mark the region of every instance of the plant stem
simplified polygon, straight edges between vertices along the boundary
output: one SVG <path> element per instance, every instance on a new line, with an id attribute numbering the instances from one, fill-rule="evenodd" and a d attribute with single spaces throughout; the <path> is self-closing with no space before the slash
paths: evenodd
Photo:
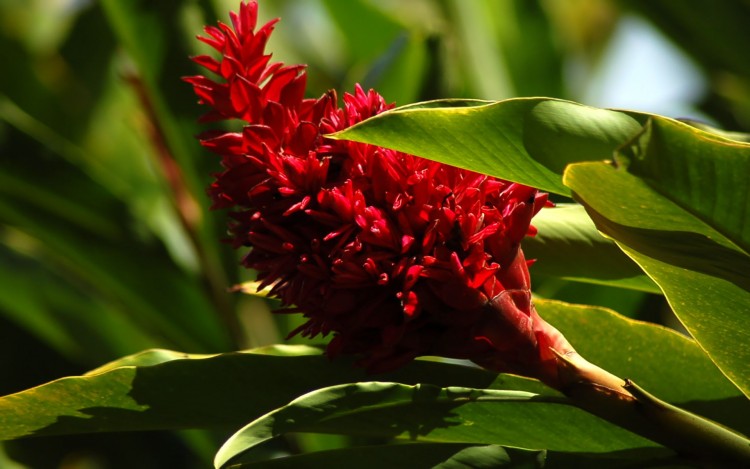
<path id="1" fill-rule="evenodd" d="M 557 357 L 561 391 L 580 407 L 597 416 L 670 448 L 679 454 L 707 464 L 725 464 L 731 467 L 750 467 L 750 440 L 744 436 L 719 424 L 671 405 L 651 395 L 629 380 L 624 380 L 589 362 L 574 351 L 563 354 L 553 351 Z"/>

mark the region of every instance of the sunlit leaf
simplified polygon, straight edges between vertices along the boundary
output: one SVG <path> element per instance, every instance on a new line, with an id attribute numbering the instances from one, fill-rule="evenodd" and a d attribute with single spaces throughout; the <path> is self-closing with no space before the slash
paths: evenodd
<path id="1" fill-rule="evenodd" d="M 642 127 L 636 118 L 621 112 L 593 108 L 570 102 L 545 98 L 519 98 L 496 102 L 438 101 L 421 105 L 408 106 L 381 114 L 336 134 L 334 138 L 353 140 L 379 145 L 527 185 L 558 194 L 569 195 L 571 190 L 563 185 L 561 175 L 566 165 L 572 162 L 609 159 L 617 148 L 640 131 Z"/>

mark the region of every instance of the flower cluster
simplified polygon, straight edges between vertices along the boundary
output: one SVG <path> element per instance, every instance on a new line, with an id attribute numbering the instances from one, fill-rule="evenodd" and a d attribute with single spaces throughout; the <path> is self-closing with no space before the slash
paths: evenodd
<path id="1" fill-rule="evenodd" d="M 232 24 L 205 28 L 207 36 L 198 38 L 220 52 L 220 60 L 204 55 L 193 60 L 220 78 L 216 81 L 202 76 L 187 77 L 202 103 L 212 108 L 202 121 L 235 119 L 244 123 L 241 132 L 210 131 L 201 136 L 202 145 L 221 156 L 223 169 L 209 189 L 215 208 L 232 208 L 230 230 L 235 246 L 251 246 L 242 264 L 258 272 L 258 278 L 289 311 L 302 312 L 308 321 L 292 334 L 307 336 L 334 334 L 327 348 L 328 355 L 355 354 L 360 364 L 375 372 L 394 368 L 424 354 L 473 360 L 494 370 L 543 375 L 538 369 L 550 358 L 548 347 L 555 339 L 542 331 L 546 325 L 531 306 L 527 263 L 519 246 L 522 239 L 533 232 L 529 221 L 546 204 L 546 195 L 531 188 L 377 146 L 329 139 L 324 136 L 351 126 L 391 108 L 380 95 L 357 86 L 354 94 L 345 94 L 340 105 L 333 90 L 317 99 L 305 98 L 306 78 L 304 66 L 273 63 L 264 50 L 275 20 L 256 29 L 257 3 L 251 0 L 230 16 Z"/>

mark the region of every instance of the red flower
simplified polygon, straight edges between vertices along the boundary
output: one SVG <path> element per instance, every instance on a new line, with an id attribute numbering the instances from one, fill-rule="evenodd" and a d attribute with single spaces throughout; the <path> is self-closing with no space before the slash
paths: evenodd
<path id="1" fill-rule="evenodd" d="M 326 351 L 330 356 L 355 353 L 372 372 L 394 368 L 424 354 L 469 359 L 494 370 L 526 374 L 553 383 L 556 375 L 550 345 L 564 353 L 570 349 L 556 331 L 541 320 L 531 304 L 527 263 L 519 246 L 522 239 L 533 232 L 529 220 L 545 205 L 547 196 L 531 188 L 372 145 L 331 140 L 324 137 L 391 108 L 380 95 L 357 86 L 354 94 L 345 94 L 341 107 L 333 90 L 317 99 L 304 99 L 306 76 L 303 67 L 273 63 L 263 49 L 276 21 L 256 29 L 257 2 L 242 3 L 239 14 L 231 13 L 232 26 L 206 27 L 207 36 L 198 38 L 221 53 L 220 61 L 204 55 L 193 60 L 220 77 L 217 82 L 202 76 L 187 77 L 201 101 L 212 108 L 202 121 L 237 119 L 244 123 L 241 132 L 209 132 L 201 136 L 201 144 L 221 156 L 224 169 L 208 190 L 216 208 L 233 208 L 230 231 L 236 246 L 251 246 L 242 264 L 259 272 L 258 277 L 289 310 L 302 312 L 308 321 L 294 333 L 309 337 L 334 333 Z"/>

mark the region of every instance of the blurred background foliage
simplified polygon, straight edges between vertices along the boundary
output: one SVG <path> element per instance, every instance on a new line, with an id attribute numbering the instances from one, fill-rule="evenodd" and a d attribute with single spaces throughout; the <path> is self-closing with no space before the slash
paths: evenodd
<path id="1" fill-rule="evenodd" d="M 235 0 L 0 0 L 0 374 L 0 396 L 66 375 L 78 374 L 120 356 L 153 347 L 196 352 L 221 352 L 279 342 L 293 326 L 294 318 L 271 316 L 272 303 L 227 292 L 231 286 L 252 277 L 237 268 L 239 256 L 223 243 L 225 213 L 210 211 L 204 191 L 219 166 L 194 140 L 201 108 L 181 76 L 200 73 L 186 57 L 207 51 L 193 36 L 238 6 Z M 745 57 L 750 41 L 750 5 L 749 1 L 477 0 L 260 0 L 262 20 L 283 17 L 268 47 L 278 61 L 309 64 L 309 93 L 316 97 L 328 89 L 350 90 L 357 81 L 399 104 L 446 97 L 500 99 L 518 96 L 559 97 L 601 107 L 629 108 L 671 116 L 696 118 L 729 130 L 750 131 L 750 64 Z M 205 467 L 224 435 L 192 431 L 129 435 L 122 434 L 30 439 L 0 446 L 0 466 L 86 468 Z M 665 303 L 656 295 L 536 277 L 537 294 L 575 302 L 602 305 L 637 318 L 664 322 Z M 319 449 L 340 444 L 338 437 L 303 437 L 293 443 L 299 447 Z"/>

